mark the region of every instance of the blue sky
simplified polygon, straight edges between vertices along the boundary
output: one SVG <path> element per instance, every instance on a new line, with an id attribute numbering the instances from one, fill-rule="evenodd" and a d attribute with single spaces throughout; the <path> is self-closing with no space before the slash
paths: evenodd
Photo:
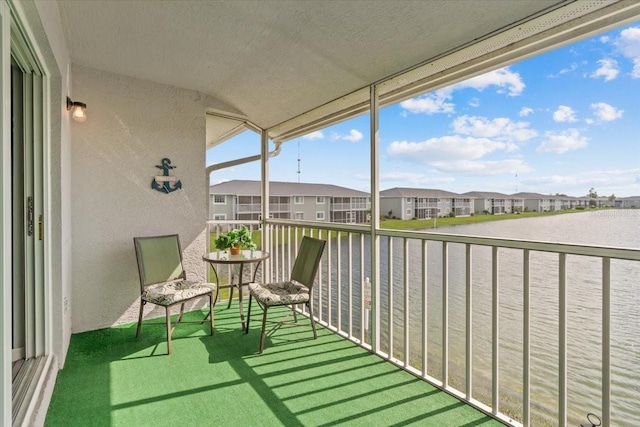
<path id="1" fill-rule="evenodd" d="M 380 189 L 398 187 L 435 188 L 461 193 L 469 191 L 495 191 L 510 194 L 521 191 L 582 196 L 593 188 L 601 195 L 640 196 L 640 21 L 488 73 L 437 91 L 419 96 L 380 110 Z M 325 183 L 369 191 L 369 114 L 366 114 L 285 143 L 281 154 L 270 161 L 270 179 L 274 181 Z M 259 153 L 259 136 L 252 132 L 246 132 L 208 151 L 207 165 Z M 260 179 L 260 164 L 254 163 L 214 172 L 211 177 L 211 184 L 234 179 Z"/>

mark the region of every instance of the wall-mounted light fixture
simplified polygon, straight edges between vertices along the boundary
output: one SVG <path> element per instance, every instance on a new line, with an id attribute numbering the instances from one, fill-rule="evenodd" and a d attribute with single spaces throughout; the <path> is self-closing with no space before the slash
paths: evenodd
<path id="1" fill-rule="evenodd" d="M 79 122 L 83 122 L 87 119 L 86 110 L 87 105 L 85 103 L 73 101 L 67 96 L 66 105 L 67 110 L 72 110 L 72 117 L 75 121 Z"/>

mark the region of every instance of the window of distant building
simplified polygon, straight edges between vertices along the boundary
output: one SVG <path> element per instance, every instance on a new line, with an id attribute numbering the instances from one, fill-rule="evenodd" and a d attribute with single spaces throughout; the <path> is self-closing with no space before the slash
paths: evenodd
<path id="1" fill-rule="evenodd" d="M 299 220 L 303 220 L 304 218 L 304 213 L 302 212 L 295 212 L 294 215 L 294 219 Z"/>
<path id="2" fill-rule="evenodd" d="M 325 218 L 325 212 L 323 211 L 317 211 L 316 214 L 316 220 L 324 220 Z"/>
<path id="3" fill-rule="evenodd" d="M 294 196 L 294 204 L 303 204 L 304 202 L 304 197 L 302 196 Z"/>
<path id="4" fill-rule="evenodd" d="M 409 203 L 411 203 L 412 199 L 410 198 L 406 198 L 406 202 Z"/>
<path id="5" fill-rule="evenodd" d="M 213 203 L 216 204 L 226 204 L 226 196 L 224 195 L 214 195 L 213 198 Z"/>
<path id="6" fill-rule="evenodd" d="M 317 196 L 316 199 L 316 203 L 319 204 L 325 204 L 325 197 L 321 196 Z"/>
<path id="7" fill-rule="evenodd" d="M 412 213 L 412 209 L 407 209 L 406 212 L 407 215 L 411 215 Z"/>
<path id="8" fill-rule="evenodd" d="M 226 214 L 214 214 L 213 216 L 213 220 L 226 220 L 227 218 Z"/>

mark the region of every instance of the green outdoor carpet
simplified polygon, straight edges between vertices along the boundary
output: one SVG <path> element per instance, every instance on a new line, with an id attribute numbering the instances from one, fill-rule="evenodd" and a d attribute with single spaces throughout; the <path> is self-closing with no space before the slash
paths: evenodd
<path id="1" fill-rule="evenodd" d="M 174 330 L 173 355 L 167 356 L 164 327 L 144 324 L 141 338 L 135 339 L 135 323 L 127 325 L 73 335 L 64 368 L 59 373 L 46 419 L 46 426 L 128 426 L 328 426 L 332 425 L 375 426 L 501 426 L 498 422 L 323 328 L 318 326 L 318 340 L 313 340 L 308 320 L 300 315 L 298 325 L 283 325 L 267 338 L 264 354 L 258 355 L 261 311 L 255 306 L 249 335 L 242 332 L 236 304 L 229 309 L 222 302 L 216 309 L 215 334 L 209 337 L 207 324 L 181 324 Z M 269 319 L 286 317 L 286 312 L 274 310 Z M 197 312 L 188 314 L 191 319 L 202 314 Z"/>

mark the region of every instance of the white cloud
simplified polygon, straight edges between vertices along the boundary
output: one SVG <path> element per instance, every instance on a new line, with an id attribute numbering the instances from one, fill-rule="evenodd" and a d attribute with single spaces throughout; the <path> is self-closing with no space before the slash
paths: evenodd
<path id="1" fill-rule="evenodd" d="M 302 137 L 303 139 L 314 140 L 319 139 L 323 139 L 324 137 L 324 133 L 323 135 L 322 131 L 315 131 L 313 132 L 308 134 Z"/>
<path id="2" fill-rule="evenodd" d="M 459 173 L 476 176 L 480 175 L 484 176 L 493 175 L 497 175 L 512 174 L 516 172 L 521 173 L 528 173 L 534 170 L 521 159 L 505 159 L 494 161 L 468 160 L 464 160 L 448 162 L 436 162 L 432 164 L 436 169 L 442 172 L 453 173 Z"/>
<path id="3" fill-rule="evenodd" d="M 451 93 L 447 90 L 441 90 L 431 93 L 407 100 L 401 102 L 400 106 L 405 109 L 414 114 L 418 114 L 422 113 L 426 114 L 447 113 L 454 113 L 455 107 L 453 103 L 448 102 L 451 98 Z"/>
<path id="4" fill-rule="evenodd" d="M 356 142 L 359 141 L 363 138 L 363 134 L 357 130 L 355 129 L 351 129 L 353 130 L 350 130 L 349 134 L 342 134 L 334 133 L 331 135 L 331 139 L 336 140 L 343 140 L 352 142 Z"/>
<path id="5" fill-rule="evenodd" d="M 593 78 L 598 78 L 603 77 L 605 82 L 613 80 L 617 77 L 619 73 L 619 69 L 617 61 L 611 59 L 605 58 L 597 61 L 600 67 L 589 76 Z"/>
<path id="6" fill-rule="evenodd" d="M 431 177 L 421 173 L 404 172 L 400 171 L 401 172 L 389 172 L 380 174 L 380 180 L 388 183 L 397 182 L 403 182 L 413 184 L 448 184 L 454 182 L 456 178 L 450 177 Z"/>
<path id="7" fill-rule="evenodd" d="M 497 150 L 503 150 L 507 148 L 507 144 L 486 138 L 476 138 L 457 136 L 457 135 L 430 139 L 422 142 L 393 141 L 386 150 L 388 157 L 415 163 L 424 164 L 434 164 L 434 162 L 446 161 L 478 159 L 488 154 Z"/>
<path id="8" fill-rule="evenodd" d="M 452 86 L 452 90 L 467 88 L 473 88 L 481 91 L 491 86 L 496 86 L 499 88 L 498 92 L 502 93 L 506 90 L 509 96 L 517 96 L 521 94 L 526 86 L 518 73 L 513 72 L 507 67 L 489 72 L 458 83 Z"/>
<path id="9" fill-rule="evenodd" d="M 354 129 L 350 130 L 349 135 L 345 135 L 342 139 L 353 142 L 356 142 L 362 140 L 363 136 L 363 134 L 357 130 Z"/>
<path id="10" fill-rule="evenodd" d="M 524 107 L 520 110 L 519 115 L 521 117 L 526 117 L 533 113 L 535 111 L 531 108 L 527 107 Z"/>
<path id="11" fill-rule="evenodd" d="M 599 103 L 593 103 L 590 107 L 594 114 L 599 120 L 604 121 L 612 121 L 618 119 L 622 117 L 624 111 L 616 108 L 606 103 L 601 102 Z"/>
<path id="12" fill-rule="evenodd" d="M 636 178 L 640 172 L 639 168 L 634 169 L 620 170 L 596 170 L 570 175 L 553 175 L 527 178 L 521 181 L 523 185 L 541 192 L 553 192 L 559 189 L 573 195 L 582 195 L 586 194 L 589 188 L 594 188 L 600 195 L 610 195 L 612 192 L 618 194 L 621 190 L 625 190 L 630 194 L 634 194 L 640 187 L 636 181 Z"/>
<path id="13" fill-rule="evenodd" d="M 453 121 L 452 126 L 456 133 L 477 137 L 494 138 L 502 141 L 517 142 L 523 142 L 537 136 L 537 132 L 529 127 L 529 123 L 525 122 L 514 122 L 507 118 L 497 118 L 490 120 L 484 117 L 470 116 L 465 115 L 457 118 Z"/>
<path id="14" fill-rule="evenodd" d="M 506 91 L 509 96 L 515 96 L 519 95 L 523 92 L 525 85 L 518 73 L 513 72 L 508 67 L 492 71 L 458 83 L 443 89 L 424 95 L 401 102 L 400 106 L 411 113 L 416 114 L 425 113 L 423 114 L 452 113 L 455 111 L 455 104 L 451 102 L 453 92 L 460 89 L 471 88 L 481 91 L 489 87 L 494 86 L 498 88 L 498 93 L 503 93 Z M 473 99 L 469 104 L 472 106 L 480 105 Z"/>
<path id="15" fill-rule="evenodd" d="M 480 100 L 478 98 L 474 97 L 468 103 L 468 105 L 475 108 L 475 107 L 479 107 L 481 104 Z"/>
<path id="16" fill-rule="evenodd" d="M 536 151 L 541 152 L 551 152 L 561 154 L 568 151 L 587 147 L 587 138 L 580 135 L 580 132 L 576 129 L 571 129 L 557 132 L 553 131 L 546 132 L 545 139 Z"/>
<path id="17" fill-rule="evenodd" d="M 564 74 L 570 73 L 576 70 L 581 66 L 585 65 L 584 61 L 580 63 L 572 63 L 569 67 L 561 69 L 558 73 L 549 75 L 546 77 L 552 78 L 556 78 Z M 575 51 L 570 51 L 575 55 Z"/>
<path id="18" fill-rule="evenodd" d="M 554 121 L 559 122 L 573 122 L 577 121 L 574 110 L 570 107 L 562 105 L 560 105 L 557 110 L 553 113 L 553 117 Z"/>
<path id="19" fill-rule="evenodd" d="M 640 78 L 640 27 L 632 27 L 621 31 L 620 36 L 615 42 L 616 46 L 625 57 L 632 61 L 633 65 L 633 69 L 630 75 L 634 78 Z"/>

